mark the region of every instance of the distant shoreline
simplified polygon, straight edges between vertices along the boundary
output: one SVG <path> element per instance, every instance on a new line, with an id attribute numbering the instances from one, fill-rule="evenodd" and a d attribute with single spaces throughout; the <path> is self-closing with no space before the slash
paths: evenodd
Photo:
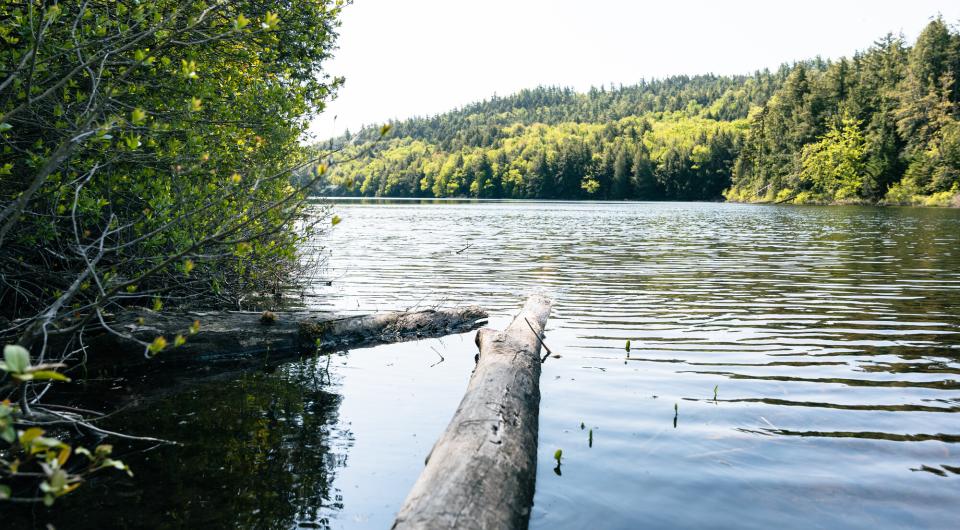
<path id="1" fill-rule="evenodd" d="M 722 200 L 715 201 L 699 200 L 684 201 L 668 200 L 638 200 L 540 199 L 486 198 L 454 197 L 433 198 L 427 197 L 380 197 L 358 196 L 316 196 L 311 199 L 316 202 L 325 201 L 331 202 L 358 203 L 366 202 L 375 203 L 442 203 L 457 204 L 480 203 L 572 203 L 595 204 L 687 204 L 691 203 L 706 204 L 730 204 L 768 206 L 829 206 L 833 207 L 840 206 L 922 208 L 947 209 L 960 208 L 960 197 L 955 197 L 951 203 L 945 204 L 904 204 L 853 202 L 848 203 L 836 202 L 806 202 L 802 203 L 765 201 L 744 201 Z"/>

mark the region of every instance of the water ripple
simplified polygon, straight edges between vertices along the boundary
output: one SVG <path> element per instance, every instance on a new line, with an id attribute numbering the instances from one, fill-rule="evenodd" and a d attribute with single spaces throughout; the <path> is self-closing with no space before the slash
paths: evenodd
<path id="1" fill-rule="evenodd" d="M 533 528 L 589 526 L 600 513 L 615 527 L 638 520 L 659 521 L 663 527 L 702 526 L 704 509 L 710 509 L 711 525 L 722 527 L 762 527 L 761 521 L 782 520 L 785 526 L 856 526 L 872 519 L 849 514 L 849 505 L 885 513 L 896 526 L 950 526 L 949 510 L 919 500 L 942 480 L 958 479 L 960 426 L 956 419 L 960 404 L 960 211 L 912 209 L 783 207 L 713 204 L 448 202 L 440 203 L 337 204 L 343 222 L 314 248 L 328 258 L 330 285 L 319 285 L 304 297 L 306 305 L 352 312 L 479 303 L 492 310 L 495 324 L 511 315 L 529 292 L 543 292 L 556 298 L 546 341 L 560 356 L 544 365 L 540 434 L 542 451 Z M 551 460 L 555 448 L 564 449 L 563 475 L 555 476 Z M 954 486 L 937 497 L 957 505 L 960 490 Z M 589 448 L 580 422 L 594 430 Z"/>

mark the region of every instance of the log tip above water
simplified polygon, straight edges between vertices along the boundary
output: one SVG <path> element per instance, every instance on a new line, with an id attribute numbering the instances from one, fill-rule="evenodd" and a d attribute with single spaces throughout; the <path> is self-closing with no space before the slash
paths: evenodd
<path id="1" fill-rule="evenodd" d="M 300 322 L 299 329 L 301 349 L 317 348 L 325 350 L 348 346 L 357 347 L 376 343 L 423 338 L 470 331 L 484 324 L 487 318 L 487 311 L 478 306 L 473 305 L 454 308 L 383 312 L 365 316 L 322 320 L 305 320 Z"/>

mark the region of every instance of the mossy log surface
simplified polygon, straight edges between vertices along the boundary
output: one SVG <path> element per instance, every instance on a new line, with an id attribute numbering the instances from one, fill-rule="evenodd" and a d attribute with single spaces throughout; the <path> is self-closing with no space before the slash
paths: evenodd
<path id="1" fill-rule="evenodd" d="M 532 296 L 507 329 L 502 332 L 484 328 L 478 331 L 476 341 L 480 351 L 476 367 L 464 396 L 452 420 L 428 456 L 425 468 L 406 499 L 393 525 L 393 529 L 524 529 L 528 524 L 535 488 L 541 365 L 540 352 L 544 330 L 552 302 L 540 296 Z"/>

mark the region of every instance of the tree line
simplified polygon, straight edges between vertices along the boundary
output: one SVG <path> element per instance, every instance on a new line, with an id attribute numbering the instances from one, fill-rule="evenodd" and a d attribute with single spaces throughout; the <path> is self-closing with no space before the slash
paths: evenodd
<path id="1" fill-rule="evenodd" d="M 733 181 L 727 197 L 733 200 L 815 202 L 884 202 L 898 204 L 945 204 L 956 200 L 960 178 L 960 126 L 957 122 L 960 98 L 960 35 L 939 18 L 929 23 L 911 47 L 900 37 L 886 35 L 865 51 L 829 64 L 826 69 L 811 69 L 798 64 L 781 88 L 766 104 L 751 110 L 749 128 L 733 173 Z"/>
<path id="2" fill-rule="evenodd" d="M 960 169 L 960 128 L 957 124 L 960 62 L 960 35 L 939 17 L 931 21 L 911 47 L 891 33 L 851 58 L 806 60 L 744 76 L 678 76 L 626 86 L 594 88 L 584 93 L 561 87 L 539 87 L 473 104 L 440 115 L 390 122 L 391 136 L 379 147 L 329 173 L 320 192 L 330 195 L 569 199 L 717 200 L 805 203 L 866 202 L 948 204 L 957 195 Z M 380 139 L 380 128 L 369 127 L 323 142 L 316 147 L 358 153 Z"/>

